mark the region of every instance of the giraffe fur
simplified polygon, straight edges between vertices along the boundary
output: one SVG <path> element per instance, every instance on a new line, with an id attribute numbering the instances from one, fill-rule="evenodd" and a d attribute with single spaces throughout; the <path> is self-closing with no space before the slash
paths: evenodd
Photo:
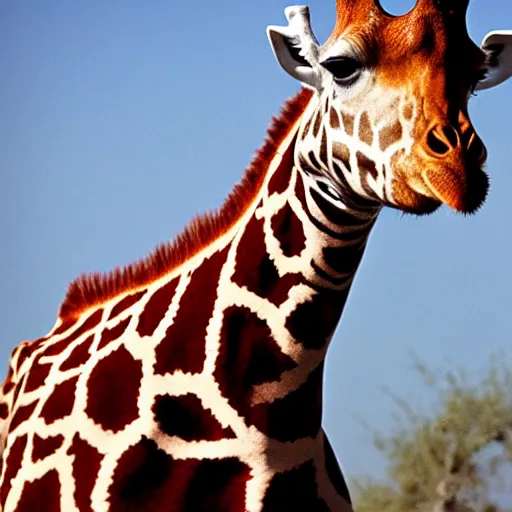
<path id="1" fill-rule="evenodd" d="M 321 48 L 310 28 L 309 11 L 304 5 L 287 9 L 288 27 L 269 27 L 268 35 L 278 63 L 304 86 L 275 119 L 267 140 L 219 212 L 196 218 L 174 242 L 160 247 L 144 260 L 111 273 L 81 276 L 71 284 L 53 329 L 44 338 L 20 344 L 13 353 L 0 398 L 0 511 L 7 512 L 36 510 L 42 503 L 49 512 L 120 511 L 175 512 L 256 512 L 293 511 L 352 512 L 347 484 L 322 425 L 322 394 L 325 357 L 377 218 L 384 205 L 417 215 L 431 213 L 444 204 L 463 213 L 474 213 L 484 202 L 489 184 L 483 169 L 486 152 L 469 119 L 466 105 L 472 89 L 494 86 L 509 77 L 509 33 L 493 33 L 485 42 L 500 40 L 500 45 L 474 46 L 465 32 L 466 1 L 422 0 L 406 15 L 396 18 L 385 13 L 377 0 L 337 0 L 337 20 L 332 36 Z"/>

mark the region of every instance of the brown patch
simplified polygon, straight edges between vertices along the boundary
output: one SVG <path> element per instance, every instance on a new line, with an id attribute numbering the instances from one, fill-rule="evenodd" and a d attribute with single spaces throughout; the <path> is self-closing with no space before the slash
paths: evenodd
<path id="1" fill-rule="evenodd" d="M 91 496 L 100 468 L 101 461 L 103 457 L 95 448 L 75 434 L 73 441 L 67 451 L 68 455 L 74 455 L 73 466 L 73 478 L 75 481 L 75 492 L 74 496 L 77 507 L 80 512 L 91 512 Z"/>
<path id="2" fill-rule="evenodd" d="M 279 277 L 276 267 L 269 257 L 265 242 L 264 227 L 264 220 L 253 216 L 247 224 L 242 237 L 237 248 L 237 254 L 235 266 L 235 270 L 232 277 L 232 281 L 240 287 L 244 287 L 262 297 L 266 297 L 277 284 Z"/>
<path id="3" fill-rule="evenodd" d="M 319 156 L 321 161 L 323 165 L 321 168 L 323 167 L 324 169 L 329 170 L 328 164 L 329 160 L 328 149 L 329 144 L 328 144 L 326 128 L 324 124 L 322 131 L 322 139 L 321 137 Z"/>
<path id="4" fill-rule="evenodd" d="M 14 371 L 13 366 L 14 362 L 13 357 L 12 355 L 9 363 L 7 375 L 3 382 L 2 387 L 2 392 L 4 395 L 8 394 L 14 385 L 13 378 L 14 380 Z M 7 386 L 8 384 L 10 388 L 6 390 Z M 14 354 L 15 354 L 17 349 L 15 349 L 13 353 Z"/>
<path id="5" fill-rule="evenodd" d="M 405 104 L 402 111 L 402 114 L 405 120 L 408 121 L 412 120 L 414 112 L 414 106 L 410 103 Z"/>
<path id="6" fill-rule="evenodd" d="M 17 407 L 14 414 L 12 419 L 9 425 L 9 433 L 13 432 L 19 425 L 29 420 L 31 417 L 39 401 L 36 400 L 28 405 Z"/>
<path id="7" fill-rule="evenodd" d="M 54 356 L 60 354 L 72 342 L 85 333 L 97 326 L 101 321 L 103 313 L 103 308 L 95 311 L 87 317 L 80 327 L 79 327 L 71 334 L 65 338 L 52 344 L 47 345 L 41 355 L 42 356 Z"/>
<path id="8" fill-rule="evenodd" d="M 156 512 L 176 510 L 199 512 L 221 511 L 226 512 L 238 512 L 245 509 L 245 485 L 250 477 L 250 468 L 235 458 L 200 461 L 195 459 L 176 460 L 160 449 L 154 441 L 144 437 L 139 442 L 128 449 L 120 459 L 109 490 L 110 512 Z"/>
<path id="9" fill-rule="evenodd" d="M 313 117 L 310 116 L 307 120 L 302 130 L 302 138 L 305 138 L 308 134 L 310 131 L 312 124 Z"/>
<path id="10" fill-rule="evenodd" d="M 75 483 L 74 499 L 80 512 L 91 512 L 91 495 L 95 485 L 100 467 L 102 456 L 97 450 L 85 441 L 76 433 L 71 445 L 67 451 L 68 455 L 74 455 L 73 468 L 73 476 Z"/>
<path id="11" fill-rule="evenodd" d="M 172 503 L 165 494 L 176 485 L 169 485 L 173 459 L 166 453 L 158 448 L 157 444 L 144 436 L 136 445 L 130 447 L 120 458 L 112 479 L 112 483 L 108 491 L 110 498 L 109 508 L 112 512 L 139 511 L 155 511 L 174 508 Z M 186 477 L 183 473 L 182 478 Z"/>
<path id="12" fill-rule="evenodd" d="M 95 274 L 81 276 L 70 285 L 65 299 L 60 309 L 59 316 L 64 320 L 78 315 L 84 310 L 129 290 L 143 286 L 161 277 L 188 259 L 232 227 L 254 199 L 261 188 L 269 165 L 277 150 L 289 133 L 293 126 L 303 113 L 313 94 L 310 90 L 303 88 L 297 95 L 286 103 L 279 117 L 274 118 L 263 147 L 259 150 L 246 172 L 240 184 L 236 185 L 222 207 L 214 213 L 196 217 L 180 235 L 172 243 L 160 246 L 147 258 L 137 263 L 105 275 Z"/>
<path id="13" fill-rule="evenodd" d="M 313 127 L 313 131 L 312 136 L 316 139 L 320 133 L 320 131 L 323 119 L 323 113 L 318 108 L 315 112 L 314 116 Z"/>
<path id="14" fill-rule="evenodd" d="M 275 172 L 268 184 L 268 191 L 269 197 L 275 194 L 280 194 L 284 193 L 287 189 L 290 182 L 289 176 L 287 176 L 283 173 Z"/>
<path id="15" fill-rule="evenodd" d="M 153 293 L 140 316 L 137 328 L 137 331 L 141 337 L 152 336 L 167 312 L 175 295 L 176 289 L 181 278 L 177 277 L 166 284 Z"/>
<path id="16" fill-rule="evenodd" d="M 214 416 L 210 410 L 204 408 L 200 399 L 191 393 L 177 397 L 166 395 L 156 396 L 153 408 L 155 419 L 161 431 L 169 436 L 176 436 L 187 441 L 213 441 L 230 438 L 235 438 L 235 435 L 231 428 L 224 428 Z"/>
<path id="17" fill-rule="evenodd" d="M 64 372 L 65 371 L 76 368 L 86 363 L 90 355 L 89 350 L 94 340 L 94 335 L 90 335 L 86 340 L 82 342 L 74 349 L 66 360 L 60 365 L 59 370 Z"/>
<path id="18" fill-rule="evenodd" d="M 332 334 L 339 320 L 346 298 L 346 292 L 333 292 L 326 290 L 322 290 L 315 295 L 309 300 L 301 304 L 298 304 L 295 310 L 291 313 L 286 322 L 286 327 L 297 342 L 301 344 L 307 349 L 316 350 L 320 349 L 324 347 L 328 337 Z"/>
<path id="19" fill-rule="evenodd" d="M 331 128 L 336 129 L 340 128 L 340 119 L 338 114 L 336 110 L 332 107 L 331 106 L 330 113 L 330 124 Z"/>
<path id="20" fill-rule="evenodd" d="M 185 494 L 187 503 L 186 509 L 196 512 L 209 512 L 214 511 L 237 512 L 245 509 L 245 484 L 251 477 L 251 472 L 248 466 L 236 458 L 227 458 L 218 460 L 207 460 L 199 462 L 190 486 Z"/>
<path id="21" fill-rule="evenodd" d="M 20 500 L 16 508 L 16 512 L 34 512 L 35 510 L 57 512 L 61 511 L 60 504 L 60 492 L 61 486 L 57 470 L 51 470 L 39 479 L 25 483 L 22 490 Z"/>
<path id="22" fill-rule="evenodd" d="M 109 314 L 108 321 L 114 318 L 139 301 L 147 292 L 147 290 L 142 290 L 142 291 L 129 295 L 125 297 L 116 304 L 111 311 L 110 316 Z"/>
<path id="23" fill-rule="evenodd" d="M 3 402 L 1 403 L 0 404 L 0 419 L 4 420 L 8 418 L 9 414 L 9 408 L 7 404 L 8 403 Z"/>
<path id="24" fill-rule="evenodd" d="M 343 162 L 349 162 L 350 160 L 350 150 L 346 144 L 339 142 L 335 141 L 337 142 L 333 142 L 332 148 L 333 154 L 334 157 Z"/>
<path id="25" fill-rule="evenodd" d="M 15 385 L 12 402 L 12 406 L 10 407 L 14 407 L 16 405 L 18 397 L 20 393 L 24 386 L 27 376 L 26 372 Z"/>
<path id="26" fill-rule="evenodd" d="M 283 208 L 276 213 L 272 219 L 271 225 L 275 238 L 279 241 L 280 247 L 284 255 L 288 257 L 299 256 L 306 247 L 306 238 L 304 232 L 303 225 L 291 207 L 289 203 L 286 203 Z"/>
<path id="27" fill-rule="evenodd" d="M 70 329 L 74 324 L 78 321 L 79 317 L 70 317 L 65 319 L 64 319 L 60 325 L 52 334 L 52 336 L 58 335 L 63 333 Z"/>
<path id="28" fill-rule="evenodd" d="M 131 321 L 131 317 L 128 317 L 113 327 L 109 329 L 105 329 L 102 334 L 97 350 L 99 350 L 106 346 L 110 343 L 120 338 L 125 331 Z"/>
<path id="29" fill-rule="evenodd" d="M 370 146 L 373 144 L 373 140 L 374 136 L 373 130 L 367 112 L 363 112 L 360 118 L 359 125 L 359 140 Z"/>
<path id="30" fill-rule="evenodd" d="M 42 338 L 31 342 L 27 341 L 22 343 L 16 347 L 12 354 L 11 359 L 14 361 L 16 373 L 20 371 L 22 365 L 34 352 L 41 344 L 47 338 Z"/>
<path id="31" fill-rule="evenodd" d="M 53 437 L 43 438 L 34 433 L 33 444 L 32 457 L 32 461 L 35 462 L 42 460 L 56 452 L 64 442 L 64 438 L 61 434 Z"/>
<path id="32" fill-rule="evenodd" d="M 357 165 L 360 172 L 368 172 L 375 180 L 378 176 L 378 173 L 375 162 L 362 153 L 358 151 L 356 154 L 357 161 Z"/>
<path id="33" fill-rule="evenodd" d="M 278 381 L 284 372 L 296 368 L 297 364 L 287 355 L 283 353 L 273 337 L 268 325 L 248 308 L 232 306 L 225 310 L 220 337 L 221 346 L 216 364 L 214 375 L 222 394 L 239 409 L 249 406 L 251 400 L 253 387 L 259 384 Z"/>
<path id="34" fill-rule="evenodd" d="M 291 289 L 297 285 L 306 283 L 305 277 L 300 273 L 287 273 L 280 277 L 278 284 L 273 293 L 268 296 L 268 300 L 278 307 L 288 299 Z"/>
<path id="35" fill-rule="evenodd" d="M 15 385 L 14 381 L 10 380 L 6 381 L 5 380 L 2 386 L 2 394 L 5 395 L 9 394 L 15 386 Z"/>
<path id="36" fill-rule="evenodd" d="M 276 400 L 269 404 L 261 404 L 253 407 L 249 414 L 249 422 L 270 437 L 282 442 L 291 442 L 306 437 L 316 438 L 321 427 L 322 411 L 322 396 L 323 362 L 312 372 L 301 386 L 284 397 Z"/>
<path id="37" fill-rule="evenodd" d="M 245 288 L 259 296 L 268 300 L 278 307 L 287 299 L 289 291 L 293 286 L 302 282 L 302 276 L 295 274 L 288 274 L 280 277 L 274 262 L 270 259 L 265 242 L 263 227 L 263 220 L 253 217 L 248 223 L 238 246 L 235 271 L 231 280 L 239 286 Z M 300 234 L 299 239 L 292 242 L 300 245 Z M 283 234 L 285 244 L 287 234 Z"/>
<path id="38" fill-rule="evenodd" d="M 49 374 L 53 364 L 40 364 L 39 359 L 41 358 L 37 358 L 32 365 L 29 370 L 27 375 L 26 384 L 24 391 L 26 393 L 33 391 L 43 386 Z"/>
<path id="39" fill-rule="evenodd" d="M 348 136 L 353 136 L 354 132 L 355 117 L 346 113 L 341 112 L 341 115 L 343 124 L 345 131 Z"/>
<path id="40" fill-rule="evenodd" d="M 180 305 L 173 323 L 167 330 L 165 336 L 155 350 L 156 360 L 154 367 L 155 373 L 162 375 L 180 370 L 184 373 L 198 373 L 202 371 L 205 358 L 206 330 L 209 323 L 217 296 L 217 290 L 222 268 L 225 263 L 229 249 L 229 245 L 222 250 L 215 253 L 207 259 L 193 272 L 186 290 L 180 300 Z"/>
<path id="41" fill-rule="evenodd" d="M 379 136 L 380 147 L 382 151 L 385 151 L 388 147 L 402 139 L 403 134 L 403 130 L 402 126 L 400 122 L 396 121 L 393 125 L 387 126 L 380 131 Z"/>
<path id="42" fill-rule="evenodd" d="M 128 510 L 133 512 L 146 510 L 153 511 L 164 509 L 164 502 L 167 509 L 171 510 L 172 505 L 165 495 L 166 485 L 169 481 L 173 459 L 165 452 L 159 449 L 157 445 L 153 440 L 143 437 L 138 443 L 128 449 L 120 458 L 114 473 L 111 486 L 108 490 L 109 500 L 109 509 L 113 512 L 124 512 Z"/>
<path id="43" fill-rule="evenodd" d="M 142 363 L 134 359 L 132 355 L 124 346 L 120 346 L 117 350 L 100 360 L 91 373 L 87 386 L 87 403 L 85 412 L 96 424 L 100 425 L 103 429 L 118 432 L 137 419 L 139 415 L 138 400 L 142 376 Z"/>
<path id="44" fill-rule="evenodd" d="M 286 150 L 283 155 L 280 163 L 269 182 L 268 187 L 268 195 L 270 196 L 274 194 L 281 194 L 285 192 L 290 184 L 291 170 L 293 166 L 294 152 L 294 146 L 292 143 Z"/>
<path id="45" fill-rule="evenodd" d="M 4 382 L 2 388 L 2 393 L 4 396 L 7 395 L 15 388 L 16 384 L 11 380 Z"/>
<path id="46" fill-rule="evenodd" d="M 262 512 L 304 511 L 319 512 L 329 512 L 329 508 L 323 499 L 319 495 L 316 480 L 316 469 L 312 461 L 308 461 L 297 468 L 291 470 L 276 474 L 271 481 L 264 498 Z"/>
<path id="47" fill-rule="evenodd" d="M 48 426 L 54 422 L 71 414 L 75 402 L 76 390 L 76 386 L 78 379 L 78 375 L 61 383 L 56 386 L 44 405 L 40 415 Z"/>
<path id="48" fill-rule="evenodd" d="M 283 372 L 295 368 L 296 364 L 289 356 L 285 355 L 271 337 L 268 327 L 248 309 L 231 307 L 226 312 L 221 335 L 221 347 L 214 375 L 222 393 L 233 407 L 243 416 L 248 425 L 253 425 L 266 435 L 281 442 L 290 442 L 307 436 L 315 437 L 320 430 L 322 411 L 322 388 L 323 364 L 319 365 L 308 377 L 302 385 L 284 397 L 273 401 L 252 406 L 251 401 L 252 396 L 251 391 L 254 385 L 277 381 Z"/>
<path id="49" fill-rule="evenodd" d="M 7 454 L 5 461 L 5 472 L 2 481 L 2 486 L 0 490 L 0 507 L 4 506 L 8 495 L 11 489 L 11 481 L 15 478 L 21 467 L 23 458 L 27 444 L 28 436 L 25 434 L 14 441 Z M 5 457 L 5 452 L 2 456 Z"/>

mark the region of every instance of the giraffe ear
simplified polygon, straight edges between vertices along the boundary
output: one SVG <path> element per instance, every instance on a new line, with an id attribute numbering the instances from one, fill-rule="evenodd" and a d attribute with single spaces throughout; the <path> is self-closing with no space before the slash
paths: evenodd
<path id="1" fill-rule="evenodd" d="M 267 27 L 267 33 L 272 49 L 277 61 L 288 74 L 317 91 L 321 85 L 320 70 L 318 63 L 318 53 L 319 45 L 311 30 L 308 7 L 303 6 L 291 6 L 285 12 L 289 23 L 288 27 L 273 26 Z"/>
<path id="2" fill-rule="evenodd" d="M 481 48 L 487 55 L 488 72 L 486 77 L 477 83 L 475 90 L 484 90 L 496 86 L 505 81 L 512 76 L 512 30 L 504 30 L 502 31 L 493 31 L 486 35 L 482 43 Z"/>

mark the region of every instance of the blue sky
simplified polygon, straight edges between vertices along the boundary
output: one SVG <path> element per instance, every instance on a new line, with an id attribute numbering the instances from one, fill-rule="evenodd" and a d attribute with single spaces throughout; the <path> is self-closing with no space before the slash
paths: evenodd
<path id="1" fill-rule="evenodd" d="M 16 343 L 44 335 L 52 326 L 69 281 L 84 271 L 105 271 L 140 258 L 160 242 L 171 238 L 197 213 L 219 206 L 262 142 L 270 118 L 299 86 L 276 65 L 264 34 L 267 24 L 285 24 L 283 0 L 202 2 L 154 0 L 143 4 L 132 0 L 69 2 L 62 0 L 0 2 L 0 235 L 2 242 L 0 253 L 0 355 L 4 372 L 8 355 Z M 512 274 L 511 203 L 512 179 L 512 81 L 472 99 L 471 110 L 474 124 L 488 147 L 492 189 L 486 205 L 475 217 L 466 218 L 445 209 L 421 220 L 386 210 L 377 224 L 328 357 L 326 385 L 325 424 L 345 471 L 351 476 L 362 473 L 383 474 L 384 462 L 371 445 L 369 432 L 360 425 L 361 419 L 383 432 L 393 425 L 391 400 L 382 392 L 384 387 L 407 398 L 425 412 L 431 399 L 412 369 L 412 351 L 429 365 L 455 364 L 478 374 L 494 352 L 512 365 L 510 323 Z M 512 3 L 508 0 L 473 0 L 469 13 L 469 32 L 479 44 L 489 30 L 512 28 Z M 312 21 L 319 40 L 325 40 L 334 24 L 334 1 L 311 0 Z M 389 0 L 382 2 L 393 13 L 407 12 L 413 1 Z"/>

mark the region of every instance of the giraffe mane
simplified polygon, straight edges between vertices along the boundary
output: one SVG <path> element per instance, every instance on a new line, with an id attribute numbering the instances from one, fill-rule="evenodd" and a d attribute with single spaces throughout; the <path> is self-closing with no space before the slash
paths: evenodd
<path id="1" fill-rule="evenodd" d="M 172 241 L 158 245 L 148 256 L 139 261 L 106 273 L 92 273 L 84 274 L 71 282 L 59 311 L 59 317 L 62 322 L 76 317 L 85 310 L 114 298 L 119 295 L 145 286 L 162 277 L 189 259 L 232 227 L 253 200 L 260 190 L 265 178 L 268 167 L 276 151 L 283 141 L 313 95 L 310 90 L 302 88 L 296 95 L 286 101 L 279 115 L 274 117 L 268 130 L 266 139 L 262 147 L 257 151 L 240 182 L 236 184 L 222 206 L 216 210 L 196 216 Z"/>

